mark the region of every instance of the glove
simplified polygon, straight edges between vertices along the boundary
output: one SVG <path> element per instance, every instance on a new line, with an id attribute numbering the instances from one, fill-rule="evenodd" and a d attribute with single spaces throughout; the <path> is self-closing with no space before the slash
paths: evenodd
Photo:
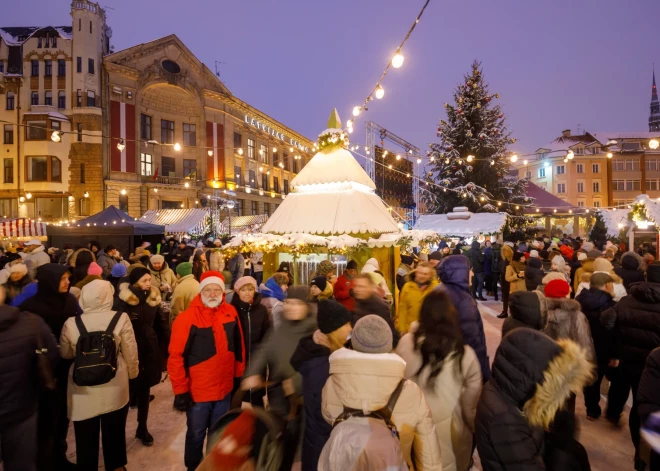
<path id="1" fill-rule="evenodd" d="M 184 393 L 176 395 L 174 399 L 173 407 L 178 410 L 184 412 L 191 408 L 194 404 L 193 400 L 189 392 Z"/>

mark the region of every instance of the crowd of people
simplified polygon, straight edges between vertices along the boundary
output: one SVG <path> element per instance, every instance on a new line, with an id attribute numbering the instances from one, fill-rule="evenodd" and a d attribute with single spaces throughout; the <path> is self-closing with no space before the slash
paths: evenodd
<path id="1" fill-rule="evenodd" d="M 0 451 L 5 470 L 96 470 L 102 445 L 105 470 L 127 469 L 126 425 L 129 408 L 137 408 L 137 438 L 144 447 L 158 443 L 148 426 L 152 388 L 168 376 L 174 395 L 173 408 L 186 414 L 184 465 L 187 470 L 226 470 L 289 469 L 298 456 L 303 470 L 469 470 L 477 448 L 483 470 L 589 469 L 588 453 L 577 440 L 576 395 L 583 393 L 588 421 L 601 419 L 600 384 L 605 377 L 610 382 L 605 419 L 617 426 L 631 390 L 634 398 L 628 421 L 635 451 L 635 469 L 659 465 L 640 451 L 640 426 L 660 410 L 660 264 L 655 264 L 650 246 L 641 254 L 610 243 L 597 249 L 591 241 L 539 238 L 524 243 L 479 242 L 451 247 L 444 241 L 432 254 L 403 254 L 395 275 L 393 294 L 377 259 L 348 260 L 342 273 L 329 259 L 319 263 L 307 286 L 295 285 L 291 263 L 282 262 L 275 273 L 264 280 L 263 254 L 223 253 L 221 240 L 195 242 L 163 239 L 159 244 L 142 244 L 125 261 L 117 248 L 90 241 L 87 247 L 45 248 L 38 239 L 0 255 L 1 296 L 0 313 L 0 378 Z M 485 295 L 503 300 L 503 337 L 491 366 L 478 302 Z M 68 462 L 66 435 L 73 421 L 77 463 Z M 266 436 L 280 445 L 278 454 L 266 449 Z"/>

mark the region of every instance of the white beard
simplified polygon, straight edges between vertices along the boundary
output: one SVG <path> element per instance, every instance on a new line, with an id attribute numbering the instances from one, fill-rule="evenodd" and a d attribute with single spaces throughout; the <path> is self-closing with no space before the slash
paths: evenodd
<path id="1" fill-rule="evenodd" d="M 221 303 L 222 302 L 222 298 L 211 298 L 204 296 L 202 296 L 202 301 L 205 306 L 210 308 L 214 308 L 218 307 Z"/>

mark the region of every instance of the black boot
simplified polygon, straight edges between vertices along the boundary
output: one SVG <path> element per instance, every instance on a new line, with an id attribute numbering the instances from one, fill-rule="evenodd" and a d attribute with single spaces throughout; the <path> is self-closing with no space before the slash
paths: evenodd
<path id="1" fill-rule="evenodd" d="M 504 319 L 508 317 L 508 313 L 507 312 L 503 312 L 497 316 L 497 318 Z"/>
<path id="2" fill-rule="evenodd" d="M 153 436 L 148 432 L 147 427 L 142 425 L 138 425 L 135 437 L 140 440 L 141 440 L 144 446 L 152 446 L 154 442 Z"/>

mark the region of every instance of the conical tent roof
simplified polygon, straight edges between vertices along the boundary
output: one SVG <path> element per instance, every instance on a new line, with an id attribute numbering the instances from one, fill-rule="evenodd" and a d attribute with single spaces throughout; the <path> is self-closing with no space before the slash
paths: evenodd
<path id="1" fill-rule="evenodd" d="M 302 233 L 334 235 L 345 234 L 373 234 L 397 232 L 398 227 L 382 200 L 375 193 L 376 186 L 350 152 L 343 147 L 346 142 L 337 111 L 333 110 L 328 123 L 328 128 L 319 136 L 320 150 L 292 181 L 293 189 L 263 227 L 262 232 L 279 233 Z"/>

